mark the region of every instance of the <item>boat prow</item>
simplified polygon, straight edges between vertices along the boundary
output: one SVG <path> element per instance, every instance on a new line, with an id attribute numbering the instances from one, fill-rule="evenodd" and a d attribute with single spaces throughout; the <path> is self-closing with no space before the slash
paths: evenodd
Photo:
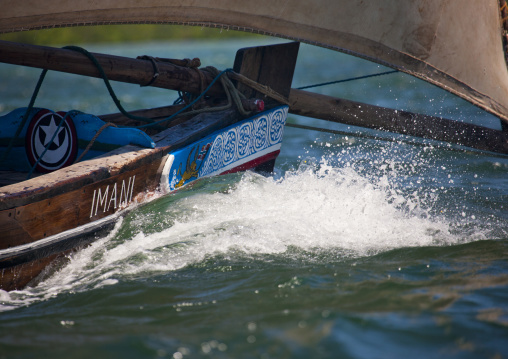
<path id="1" fill-rule="evenodd" d="M 217 111 L 207 108 L 149 136 L 144 132 L 132 128 L 130 136 L 123 136 L 124 140 L 138 143 L 119 146 L 112 134 L 116 134 L 116 128 L 89 141 L 113 146 L 117 148 L 52 171 L 40 171 L 29 179 L 0 187 L 0 225 L 2 232 L 0 243 L 0 289 L 9 290 L 22 288 L 35 278 L 54 260 L 97 239 L 97 233 L 109 230 L 119 217 L 139 204 L 148 203 L 158 193 L 167 194 L 201 178 L 252 169 L 271 171 L 281 146 L 288 106 L 267 99 L 268 108 L 261 111 L 264 100 L 243 101 L 249 110 L 220 105 Z M 59 122 L 72 125 L 76 120 L 92 123 L 99 119 L 94 116 L 80 113 L 70 115 L 44 110 L 42 115 L 29 109 L 13 116 L 19 119 L 24 112 L 29 112 L 25 126 L 29 128 L 34 122 L 38 125 L 34 137 L 48 148 L 24 145 L 26 152 L 34 147 L 38 159 L 29 163 L 34 168 L 40 163 L 46 166 L 53 163 L 56 155 L 70 152 L 56 149 L 55 137 L 61 146 L 70 144 L 71 130 L 56 128 Z M 294 68 L 298 43 L 273 46 L 268 50 L 277 55 L 280 48 L 292 47 L 293 54 L 284 65 Z M 277 86 L 284 85 L 289 94 L 292 75 L 277 79 Z M 52 149 L 51 157 L 45 156 L 44 150 Z M 24 129 L 20 133 L 28 137 L 31 132 Z M 238 62 L 240 67 L 248 56 L 242 53 L 243 61 Z M 52 143 L 48 136 L 56 133 Z M 6 178 L 14 172 L 4 171 Z"/>

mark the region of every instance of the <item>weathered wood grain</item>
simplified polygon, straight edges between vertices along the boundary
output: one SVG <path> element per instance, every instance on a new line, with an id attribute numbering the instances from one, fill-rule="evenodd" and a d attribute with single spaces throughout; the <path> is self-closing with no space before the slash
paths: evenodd
<path id="1" fill-rule="evenodd" d="M 236 72 L 256 82 L 267 86 L 281 95 L 285 97 L 289 97 L 294 71 L 298 54 L 299 46 L 298 42 L 291 43 L 253 47 L 241 49 L 237 52 L 233 69 Z M 263 94 L 239 82 L 237 88 L 248 98 L 261 98 L 268 102 L 269 98 Z"/>
<path id="2" fill-rule="evenodd" d="M 64 72 L 92 77 L 101 77 L 100 73 L 94 64 L 84 55 L 76 51 L 42 46 L 0 41 L 0 62 Z M 93 53 L 94 56 L 110 80 L 143 85 L 150 83 L 154 74 L 152 62 L 148 60 Z M 168 62 L 157 62 L 159 74 L 150 86 L 200 94 L 202 90 L 201 85 L 203 77 L 207 84 L 211 83 L 213 76 L 208 72 L 204 71 L 200 73 L 194 69 L 174 65 Z M 223 90 L 219 82 L 209 90 L 209 95 L 223 95 Z"/>
<path id="3" fill-rule="evenodd" d="M 508 154 L 508 132 L 499 131 L 483 127 L 442 118 L 412 113 L 410 112 L 390 109 L 309 92 L 300 90 L 292 89 L 290 96 L 290 113 L 334 122 L 386 131 L 435 140 L 448 142 L 482 150 Z"/>
<path id="4" fill-rule="evenodd" d="M 26 263 L 6 268 L 0 270 L 0 289 L 7 291 L 18 289 L 22 289 L 24 287 L 32 280 L 36 277 L 56 259 L 66 254 L 61 253 L 59 254 L 55 254 L 39 259 L 34 260 Z"/>
<path id="5" fill-rule="evenodd" d="M 153 138 L 157 144 L 156 149 L 144 149 L 134 146 L 125 146 L 101 157 L 73 165 L 43 176 L 2 188 L 0 195 L 0 204 L 5 209 L 0 211 L 0 226 L 2 233 L 0 240 L 0 271 L 4 274 L 0 279 L 0 289 L 9 290 L 22 287 L 32 278 L 40 273 L 45 266 L 61 254 L 83 244 L 83 234 L 71 230 L 88 226 L 88 230 L 94 231 L 98 228 L 93 223 L 102 223 L 100 219 L 107 219 L 121 211 L 128 210 L 134 203 L 143 203 L 150 199 L 159 185 L 165 156 L 169 151 L 178 149 L 238 120 L 238 115 L 233 109 L 210 114 L 199 115 L 190 120 L 162 132 Z M 31 244 L 29 248 L 17 246 Z"/>

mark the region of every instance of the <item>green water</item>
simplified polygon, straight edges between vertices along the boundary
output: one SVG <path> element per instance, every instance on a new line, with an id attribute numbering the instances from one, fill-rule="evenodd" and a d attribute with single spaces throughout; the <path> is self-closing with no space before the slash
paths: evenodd
<path id="1" fill-rule="evenodd" d="M 508 358 L 508 158 L 484 154 L 441 149 L 432 144 L 418 146 L 286 128 L 282 150 L 273 176 L 265 177 L 250 172 L 208 179 L 131 211 L 112 232 L 58 266 L 32 287 L 10 293 L 0 292 L 0 358 L 64 357 L 81 358 L 421 358 Z M 496 120 L 436 89 L 399 73 L 315 90 L 364 102 L 498 126 Z M 36 104 L 58 110 L 76 109 L 96 113 L 116 112 L 99 80 L 50 73 Z M 228 41 L 213 43 L 166 43 L 95 46 L 90 50 L 132 56 L 201 57 L 203 64 L 231 68 L 236 48 L 255 44 Z M 301 50 L 293 87 L 385 71 L 382 67 L 305 45 Z M 2 113 L 27 105 L 39 71 L 1 65 L 0 108 Z M 175 97 L 161 90 L 114 84 L 122 102 L 128 109 L 162 106 Z M 290 121 L 341 130 L 357 131 L 343 126 L 290 116 Z"/>

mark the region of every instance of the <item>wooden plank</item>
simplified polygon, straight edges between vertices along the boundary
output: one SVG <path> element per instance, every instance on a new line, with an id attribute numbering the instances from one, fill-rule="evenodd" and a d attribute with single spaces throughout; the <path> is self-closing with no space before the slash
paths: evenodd
<path id="1" fill-rule="evenodd" d="M 268 87 L 268 92 L 261 93 L 239 81 L 237 85 L 238 90 L 248 98 L 252 98 L 263 99 L 267 107 L 278 105 L 281 102 L 275 101 L 273 97 L 269 97 L 265 94 L 274 91 L 285 100 L 289 97 L 290 91 L 298 54 L 299 46 L 298 42 L 292 43 L 253 47 L 238 50 L 235 58 L 234 71 L 246 78 Z M 273 172 L 275 159 L 271 159 L 262 165 L 255 168 L 257 172 L 268 173 Z"/>
<path id="2" fill-rule="evenodd" d="M 33 239 L 29 236 L 23 228 L 15 218 L 16 209 L 9 209 L 11 210 L 0 211 L 0 224 L 2 240 L 0 242 L 0 250 L 13 247 L 17 245 L 30 243 Z"/>
<path id="3" fill-rule="evenodd" d="M 60 233 L 100 219 L 117 212 L 136 202 L 142 202 L 149 192 L 155 190 L 159 182 L 160 173 L 158 173 L 161 162 L 160 160 L 145 166 L 87 185 L 82 188 L 8 210 L 0 211 L 0 227 L 5 229 L 7 236 L 0 241 L 0 250 L 28 243 Z"/>
<path id="4" fill-rule="evenodd" d="M 1 274 L 0 289 L 7 291 L 21 289 L 26 286 L 29 282 L 37 276 L 46 268 L 58 257 L 65 255 L 63 252 L 59 254 L 54 254 L 49 256 L 8 268 L 2 269 Z"/>
<path id="5" fill-rule="evenodd" d="M 8 170 L 2 170 L 4 171 L 0 171 L 0 188 L 4 186 L 10 185 L 16 183 L 24 181 L 27 179 L 27 172 L 14 171 Z M 33 176 L 34 177 L 41 175 L 43 175 L 40 173 L 35 173 L 34 171 Z"/>
<path id="6" fill-rule="evenodd" d="M 42 263 L 49 263 L 46 259 L 84 245 L 83 232 L 92 233 L 113 222 L 122 211 L 130 209 L 133 203 L 144 202 L 152 196 L 160 183 L 161 174 L 165 163 L 163 155 L 170 151 L 193 142 L 217 130 L 237 121 L 238 115 L 234 109 L 210 114 L 201 114 L 186 122 L 174 127 L 155 136 L 158 148 L 133 151 L 134 146 L 125 146 L 112 155 L 87 161 L 67 167 L 44 176 L 44 184 L 38 178 L 14 186 L 18 191 L 0 193 L 0 205 L 8 207 L 14 204 L 22 204 L 0 212 L 0 228 L 4 228 L 14 236 L 6 240 L 0 240 L 0 271 L 6 275 L 0 279 L 0 289 L 11 289 L 23 286 L 43 269 Z M 95 172 L 100 172 L 103 177 L 106 171 L 109 175 L 97 181 Z M 77 183 L 84 183 L 83 187 L 75 188 Z M 93 182 L 85 183 L 85 179 Z M 79 166 L 84 166 L 81 171 Z M 24 244 L 30 244 L 20 248 Z"/>
<path id="7" fill-rule="evenodd" d="M 146 109 L 140 109 L 133 111 L 131 111 L 128 113 L 134 116 L 150 118 L 154 120 L 164 119 L 174 114 L 185 107 L 185 105 L 177 105 L 175 106 L 165 106 L 156 108 Z M 121 113 L 114 113 L 112 114 L 100 115 L 99 118 L 106 122 L 112 122 L 116 124 L 120 124 L 126 126 L 137 126 L 145 124 L 140 121 L 134 120 L 127 117 Z"/>
<path id="8" fill-rule="evenodd" d="M 299 48 L 299 42 L 290 43 L 246 48 L 238 50 L 235 60 L 234 67 L 234 71 L 250 79 L 267 86 L 288 99 L 289 95 Z M 237 87 L 247 98 L 259 98 L 268 101 L 269 99 L 264 94 L 260 93 L 245 85 L 240 83 Z"/>
<path id="9" fill-rule="evenodd" d="M 290 113 L 334 122 L 392 132 L 429 139 L 448 142 L 482 150 L 508 154 L 508 132 L 504 132 L 479 126 L 441 118 L 390 109 L 313 93 L 292 88 L 290 96 Z"/>
<path id="10" fill-rule="evenodd" d="M 0 62 L 70 73 L 93 77 L 102 77 L 95 65 L 83 54 L 70 50 L 42 46 L 0 41 Z M 152 62 L 148 60 L 134 59 L 117 56 L 92 53 L 102 67 L 110 80 L 143 85 L 148 84 L 152 79 L 154 72 Z M 158 62 L 159 75 L 150 86 L 200 94 L 201 90 L 202 75 L 207 84 L 212 83 L 213 77 L 209 72 L 201 71 L 201 75 L 194 69 L 178 66 L 165 62 Z M 219 82 L 211 88 L 208 94 L 212 95 L 223 96 L 223 90 Z"/>
<path id="11" fill-rule="evenodd" d="M 103 180 L 119 174 L 124 173 L 159 160 L 171 150 L 175 150 L 188 144 L 214 131 L 233 123 L 237 118 L 237 113 L 232 110 L 212 113 L 203 113 L 185 122 L 170 128 L 154 136 L 153 139 L 158 146 L 153 150 L 131 145 L 124 146 L 106 154 L 87 161 L 77 163 L 59 170 L 31 180 L 0 188 L 0 210 L 9 209 L 50 198 L 66 192 L 80 189 L 89 184 Z"/>

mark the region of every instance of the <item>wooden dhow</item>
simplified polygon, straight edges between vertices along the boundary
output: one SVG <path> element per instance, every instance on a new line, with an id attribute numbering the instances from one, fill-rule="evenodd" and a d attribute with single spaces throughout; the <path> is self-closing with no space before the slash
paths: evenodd
<path id="1" fill-rule="evenodd" d="M 114 1 L 86 2 L 71 0 L 64 2 L 28 0 L 8 3 L 0 14 L 0 33 L 57 27 L 112 24 L 178 24 L 224 28 L 259 33 L 293 40 L 297 43 L 240 50 L 233 71 L 222 73 L 184 66 L 179 62 L 149 58 L 131 59 L 95 54 L 93 60 L 74 49 L 55 49 L 33 45 L 0 42 L 0 62 L 66 72 L 176 90 L 200 96 L 206 87 L 208 95 L 196 106 L 208 112 L 189 114 L 177 120 L 166 120 L 173 114 L 182 110 L 181 105 L 97 117 L 76 113 L 57 113 L 42 109 L 21 110 L 11 115 L 9 123 L 16 122 L 14 141 L 10 140 L 5 152 L 18 150 L 38 173 L 26 181 L 16 172 L 5 173 L 11 182 L 0 188 L 0 252 L 1 288 L 9 290 L 23 287 L 39 274 L 53 259 L 93 240 L 93 236 L 81 235 L 83 231 L 90 234 L 107 227 L 134 204 L 148 201 L 155 191 L 170 192 L 199 177 L 253 168 L 269 171 L 279 151 L 286 115 L 290 113 L 379 130 L 436 140 L 508 155 L 508 73 L 506 60 L 508 8 L 505 0 L 446 2 L 435 0 L 389 0 L 381 2 L 274 0 L 252 3 L 224 0 L 197 2 L 143 0 L 119 3 Z M 499 130 L 461 122 L 340 99 L 290 88 L 298 49 L 298 41 L 354 55 L 414 76 L 446 90 L 499 118 Z M 72 129 L 73 118 L 91 116 L 86 119 L 97 124 L 93 129 Z M 158 126 L 144 132 L 135 128 L 142 126 L 136 116 L 152 117 Z M 58 151 L 59 145 L 66 142 L 66 134 L 81 144 L 67 151 Z M 55 150 L 64 166 L 55 169 L 45 153 Z M 90 134 L 108 131 L 113 144 Z M 125 129 L 104 128 L 108 123 L 130 127 Z M 82 144 L 93 142 L 96 147 L 88 151 Z M 225 103 L 237 103 L 233 108 L 222 109 Z M 266 103 L 266 110 L 261 111 L 260 100 Z M 231 90 L 236 100 L 227 100 Z M 17 167 L 20 161 L 11 161 L 10 166 Z M 207 111 L 219 107 L 220 111 Z"/>
<path id="2" fill-rule="evenodd" d="M 16 168 L 0 171 L 1 180 L 8 183 L 0 188 L 0 288 L 6 290 L 21 288 L 35 278 L 55 259 L 92 241 L 100 231 L 108 230 L 118 217 L 139 203 L 145 203 L 154 198 L 155 192 L 168 193 L 200 178 L 252 169 L 264 172 L 270 172 L 279 153 L 288 109 L 287 105 L 256 91 L 250 91 L 251 98 L 228 93 L 237 91 L 230 81 L 220 81 L 226 73 L 212 75 L 196 68 L 187 68 L 162 61 L 152 64 L 152 60 L 137 60 L 94 54 L 92 58 L 114 63 L 106 75 L 114 80 L 124 75 L 123 62 L 129 63 L 130 82 L 146 83 L 144 78 L 154 76 L 154 65 L 159 76 L 171 78 L 164 87 L 174 87 L 183 91 L 200 91 L 191 78 L 198 76 L 206 85 L 207 100 L 191 102 L 192 110 L 183 113 L 182 118 L 170 119 L 172 114 L 184 110 L 182 105 L 138 111 L 131 118 L 121 114 L 98 117 L 77 112 L 60 113 L 38 108 L 16 110 L 0 118 L 1 122 L 11 124 L 11 135 L 14 129 L 23 128 L 19 133 L 25 146 L 5 146 L 2 153 L 7 160 L 16 152 L 14 163 L 5 160 L 3 165 Z M 243 49 L 238 52 L 233 76 L 287 103 L 299 43 L 279 45 Z M 74 51 L 22 45 L 32 51 L 52 52 L 58 58 L 57 65 L 77 70 L 71 63 L 77 62 Z M 140 114 L 157 118 L 147 126 L 146 133 L 135 127 L 117 127 L 125 123 L 134 126 L 140 123 Z M 84 62 L 83 71 L 92 76 L 96 65 L 80 53 L 76 56 Z M 21 172 L 23 166 L 35 170 L 32 178 L 26 180 L 26 173 Z M 264 76 L 263 69 L 280 68 L 276 75 Z M 137 63 L 149 64 L 149 72 L 138 69 Z M 218 82 L 228 85 L 230 89 L 212 85 Z M 17 143 L 15 136 L 2 142 Z M 266 76 L 266 84 L 254 81 Z M 99 149 L 117 146 L 107 152 Z M 48 68 L 47 64 L 38 62 L 40 67 Z M 237 101 L 225 99 L 236 95 Z M 11 49 L 18 45 L 5 43 Z M 79 159 L 90 148 L 96 150 L 89 150 L 83 159 Z M 242 73 L 248 73 L 251 79 L 247 79 Z M 8 53 L 17 56 L 13 50 Z"/>

